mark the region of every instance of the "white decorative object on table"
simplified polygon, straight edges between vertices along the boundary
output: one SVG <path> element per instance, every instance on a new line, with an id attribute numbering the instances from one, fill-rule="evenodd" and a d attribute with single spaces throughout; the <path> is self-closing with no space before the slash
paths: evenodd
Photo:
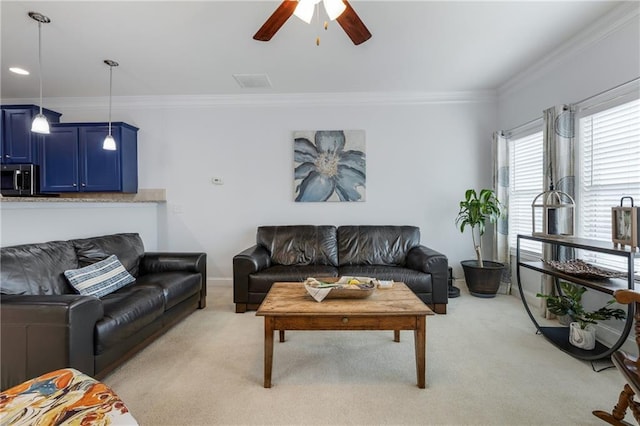
<path id="1" fill-rule="evenodd" d="M 595 348 L 596 338 L 596 330 L 594 326 L 588 323 L 585 328 L 581 328 L 579 322 L 571 322 L 570 327 L 569 340 L 572 345 L 585 350 L 591 350 Z"/>
<path id="2" fill-rule="evenodd" d="M 378 288 L 381 289 L 388 289 L 393 287 L 394 281 L 392 280 L 379 280 L 378 283 Z"/>

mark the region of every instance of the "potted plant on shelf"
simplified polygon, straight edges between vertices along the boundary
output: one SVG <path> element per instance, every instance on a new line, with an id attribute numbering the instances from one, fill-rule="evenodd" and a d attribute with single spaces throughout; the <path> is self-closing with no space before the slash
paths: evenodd
<path id="1" fill-rule="evenodd" d="M 560 295 L 546 295 L 539 293 L 535 296 L 546 299 L 548 311 L 558 316 L 568 316 L 571 320 L 569 334 L 569 342 L 575 346 L 587 350 L 591 350 L 595 348 L 595 340 L 596 330 L 594 326 L 598 321 L 610 319 L 626 319 L 626 312 L 620 308 L 614 309 L 608 307 L 616 301 L 613 299 L 597 310 L 586 312 L 582 303 L 582 296 L 587 290 L 586 288 L 566 282 L 561 282 L 560 285 L 562 291 Z"/>
<path id="2" fill-rule="evenodd" d="M 489 189 L 482 189 L 479 194 L 473 189 L 468 189 L 465 193 L 465 199 L 459 203 L 460 208 L 456 221 L 462 233 L 468 225 L 471 229 L 473 245 L 477 260 L 465 260 L 461 261 L 467 285 L 471 294 L 478 297 L 496 297 L 504 267 L 502 263 L 484 260 L 482 256 L 482 237 L 485 232 L 487 220 L 492 223 L 496 223 L 501 214 L 501 205 L 496 196 L 494 191 Z"/>

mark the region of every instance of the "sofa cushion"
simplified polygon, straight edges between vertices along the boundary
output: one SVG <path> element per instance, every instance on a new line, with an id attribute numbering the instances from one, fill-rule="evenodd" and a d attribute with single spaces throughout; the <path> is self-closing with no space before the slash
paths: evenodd
<path id="1" fill-rule="evenodd" d="M 340 267 L 339 270 L 341 276 L 362 276 L 376 278 L 382 280 L 392 280 L 405 283 L 411 289 L 416 293 L 432 293 L 432 276 L 423 272 L 401 267 L 389 266 L 377 266 L 352 265 Z"/>
<path id="2" fill-rule="evenodd" d="M 335 226 L 292 225 L 294 226 L 262 226 L 258 228 L 256 242 L 268 250 L 273 264 L 288 265 L 325 265 L 338 266 L 336 230 Z"/>
<path id="3" fill-rule="evenodd" d="M 144 245 L 138 233 L 122 233 L 82 239 L 76 239 L 71 241 L 75 248 L 78 258 L 79 266 L 83 267 L 104 259 L 111 255 L 116 255 L 120 261 L 132 276 L 137 277 L 139 268 L 140 259 L 144 253 Z"/>
<path id="4" fill-rule="evenodd" d="M 163 290 L 157 286 L 138 286 L 134 284 L 123 288 L 102 298 L 104 317 L 96 323 L 95 332 L 95 353 L 99 354 L 118 344 L 161 316 L 165 309 Z"/>
<path id="5" fill-rule="evenodd" d="M 200 292 L 202 284 L 201 273 L 179 272 L 162 272 L 160 273 L 151 273 L 140 276 L 137 280 L 136 287 L 147 286 L 153 286 L 162 289 L 165 302 L 165 309 L 168 310 L 191 296 Z"/>
<path id="6" fill-rule="evenodd" d="M 294 266 L 276 265 L 249 275 L 249 292 L 260 293 L 267 293 L 274 282 L 301 282 L 305 280 L 309 277 L 334 277 L 338 276 L 338 271 L 336 267 L 325 265 L 304 265 Z"/>
<path id="7" fill-rule="evenodd" d="M 337 231 L 339 265 L 389 265 L 400 266 L 404 265 L 407 253 L 412 247 L 420 244 L 420 232 L 418 227 L 410 226 L 340 226 Z"/>
<path id="8" fill-rule="evenodd" d="M 131 283 L 136 280 L 127 271 L 114 254 L 105 259 L 79 269 L 68 270 L 64 272 L 71 285 L 81 294 L 90 296 L 101 297 L 111 293 Z"/>
<path id="9" fill-rule="evenodd" d="M 0 290 L 2 294 L 21 295 L 50 295 L 71 294 L 75 293 L 63 274 L 65 270 L 78 268 L 78 263 L 73 245 L 69 242 L 63 241 L 53 241 L 49 242 L 5 247 L 0 249 Z"/>

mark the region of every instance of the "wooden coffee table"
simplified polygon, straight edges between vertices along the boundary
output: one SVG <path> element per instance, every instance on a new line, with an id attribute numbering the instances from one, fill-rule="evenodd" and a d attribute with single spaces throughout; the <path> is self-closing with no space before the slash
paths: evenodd
<path id="1" fill-rule="evenodd" d="M 266 297 L 258 309 L 255 315 L 265 317 L 264 366 L 264 388 L 271 388 L 273 356 L 274 330 L 279 330 L 280 341 L 284 342 L 285 330 L 394 330 L 394 341 L 399 342 L 401 330 L 414 330 L 417 382 L 418 388 L 425 388 L 426 382 L 426 315 L 433 315 L 432 310 L 426 305 L 403 283 L 396 282 L 391 289 L 378 289 L 367 299 L 327 299 L 317 303 L 307 292 L 302 283 L 291 283 L 275 282 Z"/>

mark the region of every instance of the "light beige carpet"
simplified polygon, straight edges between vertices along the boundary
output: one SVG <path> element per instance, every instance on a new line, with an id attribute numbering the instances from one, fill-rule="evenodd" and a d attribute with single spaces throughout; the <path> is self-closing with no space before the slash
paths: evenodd
<path id="1" fill-rule="evenodd" d="M 212 425 L 216 424 L 301 425 L 447 424 L 452 425 L 599 425 L 604 424 L 590 413 L 595 409 L 611 410 L 625 381 L 615 369 L 594 373 L 590 364 L 570 357 L 537 335 L 519 299 L 500 294 L 492 300 L 472 297 L 463 289 L 461 297 L 450 300 L 447 314 L 427 318 L 427 389 L 417 389 L 412 332 L 401 332 L 401 343 L 393 343 L 393 332 L 287 332 L 287 342 L 274 344 L 273 388 L 263 389 L 263 319 L 252 312 L 235 315 L 230 284 L 210 285 L 207 308 L 194 313 L 105 379 L 123 399 L 141 425 Z"/>

